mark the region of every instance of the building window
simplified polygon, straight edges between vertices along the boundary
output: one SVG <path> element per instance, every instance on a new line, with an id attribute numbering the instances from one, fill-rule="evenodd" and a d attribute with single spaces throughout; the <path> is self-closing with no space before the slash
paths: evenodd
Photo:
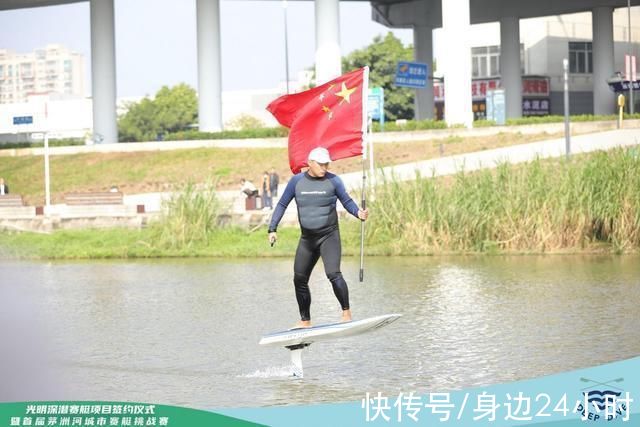
<path id="1" fill-rule="evenodd" d="M 490 77 L 499 75 L 500 53 L 499 46 L 485 46 L 481 47 L 472 47 L 472 76 L 475 78 Z"/>
<path id="2" fill-rule="evenodd" d="M 496 77 L 500 76 L 500 46 L 485 46 L 481 47 L 472 47 L 472 78 L 478 78 Z M 520 54 L 521 72 L 524 73 L 524 45 L 520 44 Z"/>
<path id="3" fill-rule="evenodd" d="M 593 67 L 592 42 L 569 42 L 569 69 L 570 73 L 581 74 L 588 74 L 593 72 Z"/>
<path id="4" fill-rule="evenodd" d="M 32 64 L 30 63 L 22 63 L 20 66 L 20 73 L 22 77 L 32 77 Z"/>
<path id="5" fill-rule="evenodd" d="M 58 69 L 58 65 L 57 61 L 51 60 L 50 60 L 46 62 L 46 73 L 49 74 L 53 74 L 57 73 Z"/>

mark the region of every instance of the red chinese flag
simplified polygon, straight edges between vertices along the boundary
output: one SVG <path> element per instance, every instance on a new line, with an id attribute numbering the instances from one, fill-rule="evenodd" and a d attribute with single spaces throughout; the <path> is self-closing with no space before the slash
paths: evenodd
<path id="1" fill-rule="evenodd" d="M 303 167 L 308 166 L 307 159 L 309 152 L 316 147 L 324 147 L 328 149 L 332 160 L 336 160 L 361 155 L 363 151 L 363 136 L 366 131 L 366 107 L 368 84 L 368 66 L 345 74 L 329 82 L 306 91 L 277 98 L 266 107 L 283 126 L 290 128 L 288 146 L 290 167 L 293 173 L 299 173 Z"/>

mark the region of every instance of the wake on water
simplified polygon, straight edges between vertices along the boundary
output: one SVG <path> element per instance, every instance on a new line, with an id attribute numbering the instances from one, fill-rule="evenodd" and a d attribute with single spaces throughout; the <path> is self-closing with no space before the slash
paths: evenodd
<path id="1" fill-rule="evenodd" d="M 244 378 L 262 378 L 285 377 L 291 377 L 293 374 L 293 370 L 291 365 L 284 367 L 270 367 L 263 370 L 258 370 L 254 372 L 249 374 L 239 375 L 239 377 Z"/>

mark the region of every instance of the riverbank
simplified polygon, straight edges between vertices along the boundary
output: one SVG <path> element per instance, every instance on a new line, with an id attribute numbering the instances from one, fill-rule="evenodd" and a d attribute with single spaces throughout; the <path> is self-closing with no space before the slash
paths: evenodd
<path id="1" fill-rule="evenodd" d="M 0 259 L 37 259 L 60 260 L 178 258 L 294 258 L 300 232 L 296 227 L 280 228 L 278 243 L 271 248 L 267 242 L 266 228 L 251 233 L 244 229 L 232 228 L 221 230 L 211 235 L 209 241 L 178 248 L 167 248 L 154 244 L 154 234 L 145 229 L 141 230 L 118 229 L 98 230 L 64 230 L 47 235 L 27 233 L 14 233 L 0 232 Z M 602 254 L 635 254 L 639 252 L 637 248 L 633 250 L 618 251 L 613 244 L 604 242 L 594 242 L 585 246 L 542 250 L 538 248 L 512 250 L 500 250 L 497 245 L 480 248 L 476 250 L 464 250 L 429 249 L 415 250 L 410 242 L 403 242 L 404 235 L 394 239 L 372 240 L 371 233 L 367 233 L 365 251 L 366 257 L 405 256 L 493 255 L 556 255 L 579 254 L 583 255 Z M 358 257 L 360 248 L 359 224 L 343 225 L 341 231 L 344 257 Z"/>
<path id="2" fill-rule="evenodd" d="M 299 237 L 299 229 L 292 227 L 281 227 L 278 231 L 278 242 L 272 247 L 268 244 L 266 226 L 254 231 L 234 227 L 217 230 L 209 234 L 208 239 L 186 245 L 174 247 L 163 245 L 159 242 L 157 230 L 150 228 L 138 230 L 124 229 L 78 230 L 61 230 L 48 235 L 29 233 L 16 233 L 0 232 L 0 259 L 108 259 L 206 257 L 245 258 L 294 257 Z M 360 248 L 360 227 L 356 220 L 347 220 L 340 224 L 344 256 L 358 256 Z M 392 251 L 383 243 L 367 242 L 366 253 L 371 256 L 390 255 Z"/>
<path id="3" fill-rule="evenodd" d="M 570 159 L 537 160 L 519 165 L 501 164 L 497 168 L 433 179 L 421 177 L 409 182 L 400 182 L 390 178 L 378 183 L 375 202 L 370 203 L 371 218 L 366 227 L 367 254 L 386 255 L 573 253 L 636 253 L 640 248 L 640 156 L 637 146 L 574 156 Z M 266 244 L 266 224 L 253 231 L 215 225 L 214 199 L 208 205 L 189 196 L 181 198 L 173 214 L 141 230 L 108 230 L 58 231 L 48 235 L 0 233 L 0 256 L 15 258 L 51 258 L 238 257 L 294 256 L 299 231 L 292 227 L 279 229 L 281 240 L 273 249 Z M 341 226 L 345 255 L 357 255 L 359 251 L 359 222 L 347 217 Z"/>
<path id="4" fill-rule="evenodd" d="M 222 147 L 215 145 L 206 146 L 206 141 L 196 141 L 199 145 L 191 145 L 183 141 L 171 143 L 110 144 L 106 146 L 57 147 L 50 160 L 52 203 L 61 203 L 66 192 L 82 192 L 107 191 L 115 184 L 125 195 L 172 191 L 189 182 L 200 183 L 215 180 L 218 190 L 238 190 L 240 177 L 248 178 L 258 185 L 263 172 L 273 166 L 284 181 L 290 176 L 285 140 L 263 140 L 264 144 L 242 146 L 248 141 L 236 140 Z M 409 163 L 557 138 L 563 136 L 561 124 L 548 124 L 471 129 L 452 129 L 406 132 L 389 132 L 374 134 L 376 168 Z M 23 149 L 24 153 L 13 156 L 1 156 L 0 174 L 9 184 L 13 192 L 21 195 L 27 204 L 37 206 L 44 205 L 44 163 L 41 149 Z M 615 122 L 600 122 L 576 123 L 572 125 L 572 135 L 586 134 L 615 128 Z M 359 171 L 362 167 L 361 159 L 353 158 L 332 163 L 332 171 L 339 174 Z M 625 122 L 625 128 L 640 128 L 640 120 Z M 123 150 L 113 152 L 107 150 Z"/>

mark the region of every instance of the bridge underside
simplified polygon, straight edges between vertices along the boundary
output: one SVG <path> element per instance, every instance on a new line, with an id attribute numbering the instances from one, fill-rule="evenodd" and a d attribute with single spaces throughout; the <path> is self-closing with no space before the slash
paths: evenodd
<path id="1" fill-rule="evenodd" d="M 66 4 L 74 3 L 79 2 L 85 0 L 0 0 L 0 10 L 8 10 L 26 8 L 30 8 L 50 6 Z"/>
<path id="2" fill-rule="evenodd" d="M 536 1 L 526 0 L 469 0 L 470 8 L 470 23 L 475 24 L 499 21 L 502 17 L 517 17 L 521 19 L 584 12 L 596 7 L 609 7 L 618 8 L 627 6 L 627 0 L 540 0 Z M 409 4 L 427 11 L 431 17 L 430 27 L 435 28 L 442 26 L 442 0 L 375 0 L 370 2 L 375 11 L 374 13 L 387 18 L 391 26 L 409 26 L 408 22 L 394 22 L 393 13 L 394 6 L 405 6 Z M 0 10 L 6 10 L 49 6 L 76 3 L 89 0 L 0 0 Z M 631 6 L 640 5 L 640 0 L 631 0 Z M 369 0 L 348 0 L 353 1 L 369 2 Z M 263 0 L 267 1 L 281 1 L 279 0 Z M 296 0 L 300 1 L 314 1 L 312 0 Z"/>
<path id="3" fill-rule="evenodd" d="M 597 7 L 607 7 L 618 8 L 627 6 L 627 0 L 541 0 L 537 1 L 525 0 L 469 0 L 469 16 L 470 24 L 486 23 L 499 21 L 503 18 L 514 17 L 521 19 L 568 14 L 589 11 Z M 391 0 L 372 0 L 373 18 L 380 23 L 395 28 L 413 28 L 418 20 L 421 25 L 437 28 L 442 27 L 442 0 L 417 0 L 413 1 Z M 640 5 L 640 0 L 631 0 L 631 6 Z M 411 13 L 406 13 L 406 9 L 412 9 Z"/>

